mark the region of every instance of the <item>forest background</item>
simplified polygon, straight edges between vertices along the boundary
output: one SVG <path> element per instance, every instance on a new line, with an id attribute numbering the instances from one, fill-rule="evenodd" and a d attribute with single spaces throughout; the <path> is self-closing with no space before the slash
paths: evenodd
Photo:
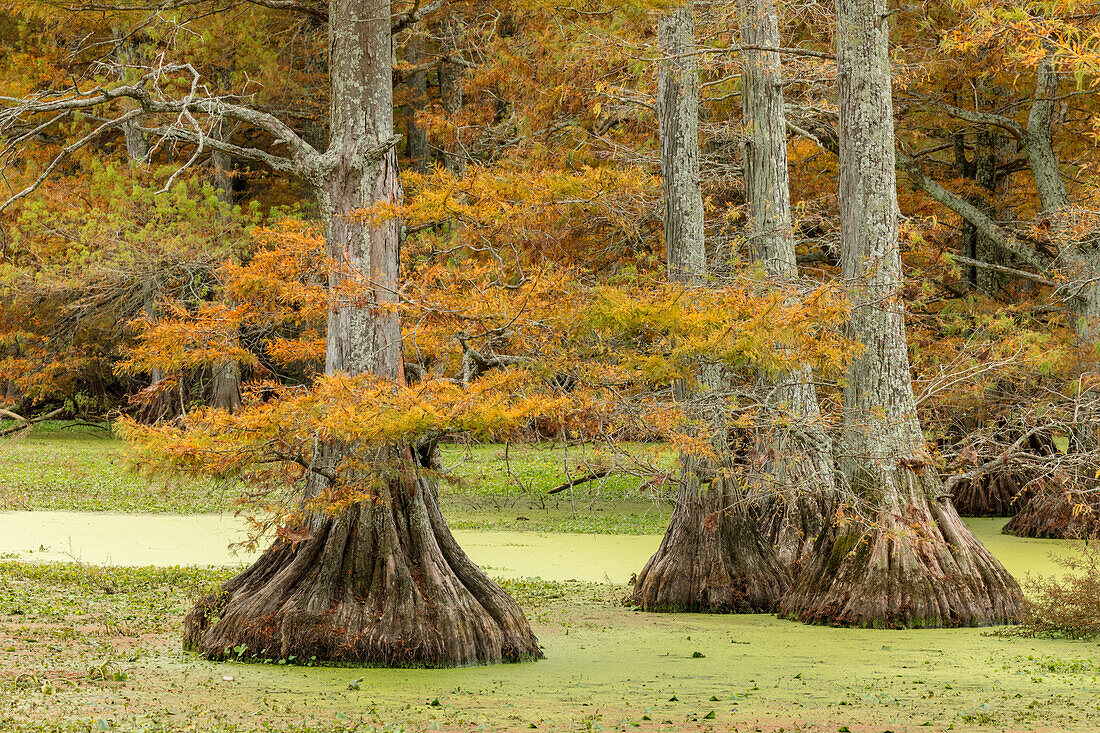
<path id="1" fill-rule="evenodd" d="M 150 472 L 195 472 L 245 484 L 241 505 L 261 529 L 294 546 L 318 535 L 300 527 L 312 508 L 334 516 L 384 493 L 406 454 L 432 480 L 442 477 L 434 447 L 455 440 L 605 442 L 623 462 L 584 467 L 581 478 L 628 470 L 652 481 L 668 476 L 613 449 L 627 441 L 667 441 L 684 452 L 686 471 L 715 486 L 708 461 L 736 469 L 738 490 L 774 484 L 776 441 L 828 433 L 841 425 L 854 362 L 884 360 L 908 373 L 923 441 L 901 472 L 937 474 L 914 492 L 934 507 L 940 486 L 966 514 L 1021 512 L 1017 530 L 1037 537 L 1089 532 L 1096 511 L 1095 318 L 1100 309 L 1095 251 L 1096 6 L 1089 3 L 932 2 L 873 11 L 888 34 L 895 153 L 873 150 L 866 161 L 896 172 L 906 363 L 870 348 L 846 322 L 865 305 L 854 298 L 842 243 L 842 125 L 832 5 L 782 5 L 775 17 L 779 43 L 747 41 L 743 7 L 720 3 L 694 7 L 690 47 L 662 48 L 660 26 L 673 10 L 652 4 L 430 3 L 391 8 L 384 65 L 370 65 L 371 81 L 394 96 L 384 104 L 365 92 L 356 109 L 374 110 L 365 123 L 339 104 L 360 83 L 334 60 L 338 5 L 274 1 L 242 3 L 10 4 L 0 19 L 5 177 L 0 363 L 12 433 L 38 419 L 119 417 Z M 768 53 L 783 58 L 781 111 L 795 271 L 777 275 L 755 240 L 765 216 L 752 208 L 747 69 Z M 661 157 L 668 67 L 689 63 L 681 78 L 695 78 L 701 260 L 678 260 L 669 234 L 672 169 Z M 342 135 L 372 140 L 351 172 L 382 166 L 386 195 L 352 196 L 313 168 Z M 385 232 L 401 266 L 382 283 L 332 249 L 333 239 Z M 334 347 L 334 322 L 355 330 L 362 310 L 370 310 L 375 338 L 400 327 L 401 349 L 365 368 L 333 369 L 362 357 L 352 337 Z M 851 490 L 817 514 L 839 527 L 864 520 L 888 535 L 880 505 Z M 793 374 L 813 375 L 815 415 L 775 415 L 768 398 Z M 696 525 L 714 524 L 772 501 L 747 491 L 698 510 Z M 786 578 L 818 531 L 803 531 L 767 576 Z M 392 455 L 328 453 L 317 445 L 401 446 Z M 644 597 L 641 605 L 696 607 L 700 588 L 685 589 L 690 601 Z M 994 603 L 962 623 L 1015 619 Z M 796 508 L 814 491 L 798 485 L 781 503 Z M 899 621 L 859 611 L 849 622 Z M 759 607 L 775 608 L 781 591 L 772 589 Z M 391 108 L 390 129 L 368 127 Z M 852 551 L 844 532 L 828 541 Z M 718 400 L 722 429 L 707 410 Z"/>

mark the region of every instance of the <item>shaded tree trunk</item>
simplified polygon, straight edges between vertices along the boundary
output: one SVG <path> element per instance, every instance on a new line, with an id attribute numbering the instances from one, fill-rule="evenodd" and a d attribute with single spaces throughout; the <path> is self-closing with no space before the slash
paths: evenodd
<path id="1" fill-rule="evenodd" d="M 241 383 L 241 372 L 239 364 L 233 360 L 226 360 L 214 366 L 212 375 L 211 396 L 211 406 L 230 411 L 238 410 L 242 406 Z M 219 200 L 228 211 L 234 204 L 232 172 L 233 162 L 229 155 L 216 149 L 212 154 L 213 170 L 213 181 Z M 219 140 L 228 140 L 227 122 L 223 119 L 218 121 L 214 133 Z"/>
<path id="2" fill-rule="evenodd" d="M 993 221 L 997 218 L 995 202 L 997 187 L 997 157 L 998 135 L 994 129 L 985 129 L 977 133 L 974 163 L 976 183 L 987 193 L 988 198 L 978 202 L 978 208 L 985 212 Z M 974 250 L 973 259 L 995 265 L 1001 265 L 1003 260 L 996 244 L 987 234 L 974 230 Z M 979 292 L 994 298 L 1000 289 L 1000 276 L 994 271 L 987 268 L 975 268 L 974 282 Z"/>
<path id="3" fill-rule="evenodd" d="M 242 402 L 241 384 L 242 380 L 239 364 L 231 359 L 214 366 L 212 378 L 210 406 L 232 412 L 240 409 Z"/>
<path id="4" fill-rule="evenodd" d="M 798 276 L 792 228 L 784 106 L 782 62 L 779 53 L 760 49 L 781 47 L 777 8 L 772 0 L 741 0 L 740 20 L 742 51 L 743 157 L 749 218 L 749 243 L 755 259 L 763 263 L 769 280 L 778 288 L 795 286 Z M 822 529 L 826 498 L 832 494 L 834 482 L 830 441 L 822 423 L 811 369 L 805 368 L 762 381 L 769 394 L 764 415 L 766 429 L 758 453 L 770 457 L 766 471 L 776 482 L 775 489 L 765 492 L 776 496 L 764 516 L 783 562 L 793 568 L 806 554 Z"/>
<path id="5" fill-rule="evenodd" d="M 114 57 L 124 79 L 128 76 L 141 76 L 138 67 L 145 66 L 145 61 L 135 49 L 135 39 L 127 35 L 123 30 L 115 28 L 112 33 L 115 45 Z M 149 143 L 147 135 L 141 131 L 135 122 L 126 122 L 121 125 L 128 160 L 133 168 L 144 164 L 149 154 Z M 128 110 L 136 108 L 136 104 L 128 102 L 123 106 Z"/>
<path id="6" fill-rule="evenodd" d="M 716 459 L 681 453 L 680 482 L 672 518 L 659 548 L 639 574 L 629 601 L 651 611 L 753 612 L 774 610 L 790 578 L 760 528 L 760 506 L 742 491 L 732 459 L 721 393 L 722 375 L 719 367 L 703 367 L 700 387 L 690 391 L 687 384 L 678 384 L 678 394 L 692 420 L 707 427 Z M 659 21 L 658 40 L 661 56 L 658 98 L 666 253 L 670 281 L 704 287 L 707 268 L 702 197 L 700 189 L 698 133 L 698 86 L 694 58 L 694 21 L 691 3 L 670 9 Z"/>
<path id="7" fill-rule="evenodd" d="M 164 373 L 159 367 L 152 367 L 149 373 L 149 383 L 147 395 L 140 398 L 142 403 L 139 414 L 139 419 L 143 422 L 153 424 L 163 419 L 170 413 L 172 397 L 162 389 L 157 387 L 164 381 Z M 142 307 L 146 319 L 153 323 L 157 322 L 157 308 L 156 301 L 159 290 L 159 284 L 155 276 L 150 273 L 142 287 Z M 181 410 L 185 407 L 181 404 Z"/>
<path id="8" fill-rule="evenodd" d="M 407 84 L 410 95 L 409 105 L 406 114 L 406 155 L 417 169 L 425 170 L 431 167 L 431 158 L 430 147 L 426 131 L 417 124 L 416 119 L 417 111 L 427 104 L 427 71 L 420 70 L 410 75 Z M 415 35 L 408 41 L 407 52 L 407 62 L 415 67 L 423 63 L 425 59 L 423 36 Z"/>
<path id="9" fill-rule="evenodd" d="M 841 212 L 842 273 L 853 304 L 850 332 L 864 349 L 850 364 L 844 395 L 844 421 L 839 465 L 842 488 L 858 519 L 827 527 L 780 609 L 783 616 L 808 622 L 860 626 L 921 627 L 985 625 L 1019 620 L 1022 595 L 1017 583 L 961 521 L 947 497 L 925 446 L 914 403 L 906 344 L 894 166 L 894 146 L 886 0 L 836 0 L 840 128 L 839 197 Z"/>
<path id="10" fill-rule="evenodd" d="M 419 462 L 408 445 L 373 449 L 341 443 L 321 443 L 315 451 L 304 494 L 307 501 L 331 488 L 330 479 L 342 467 L 371 485 L 374 496 L 333 515 L 323 510 L 308 512 L 304 524 L 281 537 L 249 568 L 225 584 L 220 593 L 202 599 L 185 620 L 185 645 L 214 658 L 225 656 L 227 648 L 245 644 L 249 656 L 327 660 L 368 665 L 405 666 L 450 666 L 535 659 L 542 656 L 520 607 L 465 556 L 440 514 L 435 483 L 421 472 Z M 394 146 L 389 18 L 391 14 L 388 0 L 337 0 L 329 5 L 331 110 L 330 147 L 309 177 L 322 214 L 329 253 L 340 266 L 332 278 L 367 283 L 362 298 L 334 303 L 329 315 L 325 374 L 370 374 L 389 381 L 403 380 L 400 322 L 395 308 L 398 284 L 400 223 L 392 220 L 372 226 L 352 213 L 376 202 L 399 203 L 401 196 Z"/>
<path id="11" fill-rule="evenodd" d="M 450 118 L 454 138 L 446 141 L 444 153 L 445 169 L 456 175 L 462 175 L 466 161 L 461 139 L 461 130 L 457 117 L 463 106 L 462 66 L 448 59 L 444 59 L 439 66 L 438 73 L 440 99 L 444 110 Z M 447 54 L 457 53 L 457 28 L 451 23 L 442 28 L 443 37 L 442 50 Z"/>

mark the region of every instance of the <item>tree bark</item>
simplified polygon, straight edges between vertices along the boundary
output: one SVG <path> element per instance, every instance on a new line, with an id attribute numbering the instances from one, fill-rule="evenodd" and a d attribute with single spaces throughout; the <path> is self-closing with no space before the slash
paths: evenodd
<path id="1" fill-rule="evenodd" d="M 410 446 L 376 448 L 338 443 L 319 443 L 306 481 L 305 500 L 315 498 L 341 469 L 371 486 L 372 498 L 353 505 L 335 516 L 322 510 L 307 514 L 304 524 L 281 536 L 252 566 L 196 605 L 185 620 L 185 645 L 214 658 L 235 654 L 233 647 L 246 646 L 246 656 L 393 666 L 451 666 L 536 659 L 542 656 L 520 607 L 464 555 L 440 514 L 435 483 L 419 471 L 420 466 Z M 389 0 L 337 0 L 329 4 L 331 109 L 330 147 L 311 179 L 323 218 L 328 251 L 337 264 L 335 287 L 347 277 L 366 287 L 358 299 L 335 302 L 329 314 L 326 374 L 369 374 L 394 382 L 402 381 L 401 328 L 397 311 L 400 224 L 394 220 L 372 225 L 353 213 L 377 202 L 399 203 L 401 196 L 394 145 Z"/>
<path id="2" fill-rule="evenodd" d="M 700 184 L 700 160 L 698 134 L 698 79 L 695 63 L 694 17 L 691 2 L 669 9 L 658 21 L 658 48 L 662 58 L 659 68 L 658 87 L 658 108 L 661 176 L 664 207 L 664 240 L 670 281 L 700 284 L 704 281 L 707 271 L 705 244 L 703 203 Z"/>
<path id="3" fill-rule="evenodd" d="M 439 89 L 442 107 L 449 116 L 455 139 L 448 139 L 444 152 L 445 169 L 456 175 L 462 175 L 466 161 L 461 139 L 461 130 L 457 117 L 463 106 L 462 66 L 446 58 L 440 63 L 438 71 Z M 457 52 L 457 27 L 448 23 L 443 29 L 443 52 L 448 54 Z"/>
<path id="4" fill-rule="evenodd" d="M 120 29 L 114 28 L 112 32 L 115 45 L 114 57 L 123 78 L 135 75 L 132 67 L 145 65 L 145 61 L 135 49 L 135 38 L 129 37 Z M 147 135 L 139 129 L 137 124 L 132 121 L 121 124 L 128 161 L 132 167 L 140 167 L 146 163 L 149 153 L 149 143 Z M 124 104 L 124 108 L 128 110 L 136 108 L 135 104 L 129 102 Z"/>
<path id="5" fill-rule="evenodd" d="M 419 70 L 410 75 L 407 85 L 411 98 L 406 114 L 406 154 L 413 166 L 420 170 L 426 170 L 431 167 L 431 156 L 429 143 L 426 131 L 416 123 L 416 113 L 427 104 L 427 71 Z M 418 34 L 410 38 L 407 47 L 407 62 L 416 68 L 425 61 L 424 38 Z"/>
<path id="6" fill-rule="evenodd" d="M 241 383 L 241 370 L 237 361 L 227 360 L 214 366 L 212 375 L 211 398 L 210 406 L 232 412 L 238 410 L 242 406 Z M 212 153 L 213 173 L 213 183 L 224 212 L 231 210 L 234 202 L 232 170 L 233 164 L 232 157 L 220 150 L 216 150 Z M 229 135 L 227 120 L 219 119 L 213 132 L 219 140 L 228 141 Z M 232 340 L 238 341 L 236 333 Z"/>
<path id="7" fill-rule="evenodd" d="M 743 159 L 749 218 L 749 244 L 755 258 L 763 264 L 769 281 L 781 289 L 797 283 L 798 275 L 792 229 L 781 58 L 779 52 L 762 50 L 781 47 L 777 7 L 773 0 L 742 0 L 740 10 L 741 42 L 745 49 L 742 53 Z M 811 369 L 803 368 L 772 378 L 760 378 L 770 396 L 765 406 L 763 442 L 757 452 L 770 457 L 766 471 L 775 479 L 774 499 L 764 515 L 781 558 L 792 569 L 806 556 L 823 525 L 824 499 L 833 493 L 834 484 L 831 443 L 822 425 Z"/>
<path id="8" fill-rule="evenodd" d="M 989 199 L 978 202 L 978 206 L 992 219 L 996 222 L 997 158 L 998 135 L 994 129 L 985 129 L 978 132 L 976 138 L 975 163 L 975 181 L 986 193 Z M 974 259 L 993 265 L 1001 265 L 1003 261 L 996 243 L 987 235 L 974 230 Z M 994 298 L 998 293 L 1000 286 L 1000 279 L 995 271 L 989 268 L 975 268 L 974 282 L 979 292 Z"/>
<path id="9" fill-rule="evenodd" d="M 747 495 L 738 477 L 729 443 L 721 391 L 723 378 L 719 366 L 705 366 L 699 375 L 702 384 L 693 389 L 683 382 L 677 386 L 678 395 L 692 421 L 708 428 L 715 459 L 684 453 L 680 457 L 680 485 L 673 514 L 660 547 L 639 574 L 629 601 L 651 611 L 753 612 L 774 610 L 790 578 L 761 529 L 761 508 L 755 496 Z M 665 239 L 670 281 L 704 287 L 707 269 L 702 198 L 700 189 L 698 134 L 698 84 L 694 62 L 694 29 L 693 8 L 690 2 L 671 9 L 659 20 L 658 41 L 661 56 L 658 103 L 664 206 Z"/>
<path id="10" fill-rule="evenodd" d="M 809 622 L 861 626 L 920 627 L 985 625 L 1019 620 L 1022 595 L 1019 586 L 962 522 L 946 497 L 923 440 L 913 397 L 906 344 L 894 166 L 894 143 L 886 0 L 836 0 L 840 127 L 839 196 L 841 211 L 842 274 L 854 307 L 849 331 L 864 348 L 849 367 L 845 389 L 840 475 L 846 499 L 858 516 L 854 523 L 836 521 L 823 532 L 813 555 L 782 602 L 781 615 Z"/>

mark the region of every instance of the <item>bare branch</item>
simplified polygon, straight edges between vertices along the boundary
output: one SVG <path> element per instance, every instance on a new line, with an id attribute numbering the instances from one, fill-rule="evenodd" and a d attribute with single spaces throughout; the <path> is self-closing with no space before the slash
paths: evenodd
<path id="1" fill-rule="evenodd" d="M 938 202 L 961 216 L 976 229 L 1004 250 L 1010 253 L 1021 261 L 1042 272 L 1048 269 L 1049 261 L 1027 245 L 1014 235 L 1001 227 L 984 212 L 960 196 L 950 191 L 927 175 L 919 168 L 909 156 L 899 150 L 896 154 L 896 165 L 905 172 L 911 181 Z"/>
<path id="2" fill-rule="evenodd" d="M 395 34 L 403 30 L 421 20 L 424 16 L 436 11 L 443 5 L 443 0 L 433 0 L 426 5 L 421 7 L 418 0 L 414 0 L 413 7 L 408 11 L 394 17 L 391 22 L 391 34 Z"/>
<path id="3" fill-rule="evenodd" d="M 0 204 L 0 213 L 13 204 L 36 190 L 50 175 L 53 171 L 73 153 L 82 148 L 107 130 L 118 127 L 135 118 L 141 114 L 141 110 L 134 110 L 119 117 L 104 123 L 83 137 L 63 149 L 51 162 L 35 181 Z"/>
<path id="4" fill-rule="evenodd" d="M 207 148 L 233 156 L 233 157 L 262 163 L 277 171 L 294 173 L 297 169 L 296 162 L 284 157 L 276 156 L 256 148 L 238 146 L 215 138 L 211 136 L 203 136 L 203 145 Z M 198 145 L 198 136 L 192 131 L 174 127 L 160 127 L 154 128 L 138 127 L 141 132 Z"/>
<path id="5" fill-rule="evenodd" d="M 944 103 L 937 102 L 936 105 L 954 117 L 977 124 L 1000 127 L 1007 130 L 1018 140 L 1023 141 L 1026 131 L 1014 120 L 1001 114 L 977 112 Z"/>
<path id="6" fill-rule="evenodd" d="M 1031 281 L 1043 285 L 1051 287 L 1058 287 L 1060 284 L 1052 280 L 1036 274 L 1015 268 L 995 264 L 973 259 L 960 255 L 952 254 L 951 259 L 960 263 L 1014 277 Z"/>
<path id="7" fill-rule="evenodd" d="M 27 418 L 8 410 L 0 408 L 0 416 L 2 416 L 19 421 L 19 424 L 0 430 L 0 436 L 5 436 L 28 430 L 35 424 L 41 422 L 51 419 L 63 413 L 65 408 L 57 408 L 43 415 L 33 418 Z"/>

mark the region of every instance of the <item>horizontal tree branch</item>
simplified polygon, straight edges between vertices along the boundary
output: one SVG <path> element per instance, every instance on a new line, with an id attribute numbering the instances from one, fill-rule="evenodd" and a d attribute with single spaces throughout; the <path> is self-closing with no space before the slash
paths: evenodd
<path id="1" fill-rule="evenodd" d="M 560 485 L 548 491 L 547 494 L 556 494 L 576 486 L 605 477 L 610 473 L 610 469 L 606 469 L 591 473 Z"/>
<path id="2" fill-rule="evenodd" d="M 1039 271 L 1046 271 L 1051 263 L 1037 252 L 1029 247 L 1017 237 L 1003 228 L 984 212 L 960 196 L 950 191 L 923 172 L 909 156 L 899 150 L 896 154 L 896 165 L 904 171 L 910 180 L 935 200 L 961 216 L 979 232 L 987 237 L 1002 249 Z"/>
<path id="3" fill-rule="evenodd" d="M 1001 265 L 985 262 L 960 255 L 952 254 L 951 257 L 952 261 L 991 271 L 1034 282 L 1043 285 L 1053 287 L 1057 287 L 1059 284 L 1051 279 L 1026 271 Z"/>
<path id="4" fill-rule="evenodd" d="M 66 408 L 60 407 L 40 416 L 33 418 L 27 418 L 8 410 L 0 408 L 0 416 L 7 417 L 18 421 L 22 424 L 11 426 L 0 431 L 0 437 L 30 429 L 34 424 L 51 419 L 63 413 Z"/>
<path id="5" fill-rule="evenodd" d="M 935 105 L 948 112 L 953 117 L 977 124 L 1000 127 L 1009 131 L 1013 136 L 1022 141 L 1026 134 L 1024 128 L 1014 120 L 1006 116 L 993 113 L 986 113 L 969 110 L 944 103 L 937 102 Z"/>
<path id="6" fill-rule="evenodd" d="M 297 168 L 295 162 L 287 158 L 276 156 L 256 148 L 238 146 L 209 136 L 203 136 L 201 141 L 203 146 L 232 156 L 241 159 L 264 163 L 274 170 L 286 172 L 294 172 Z M 140 131 L 148 134 L 195 144 L 199 144 L 199 135 L 191 130 L 174 127 L 166 127 L 150 128 L 139 126 Z"/>

